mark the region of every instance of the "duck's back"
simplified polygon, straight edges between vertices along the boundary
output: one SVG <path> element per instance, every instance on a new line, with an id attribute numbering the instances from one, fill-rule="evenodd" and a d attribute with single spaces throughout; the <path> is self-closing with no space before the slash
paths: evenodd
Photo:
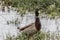
<path id="1" fill-rule="evenodd" d="M 21 30 L 21 31 L 27 34 L 31 35 L 37 32 L 37 30 L 35 26 L 35 23 L 33 23 L 31 24 L 25 27 L 28 27 L 24 29 L 23 27 Z M 22 30 L 23 29 L 25 30 Z"/>

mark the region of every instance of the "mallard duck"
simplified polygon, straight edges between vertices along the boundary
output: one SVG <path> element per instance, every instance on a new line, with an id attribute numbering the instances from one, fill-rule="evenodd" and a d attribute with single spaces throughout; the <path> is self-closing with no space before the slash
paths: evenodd
<path id="1" fill-rule="evenodd" d="M 24 28 L 19 28 L 18 26 L 17 30 L 18 28 L 21 32 L 31 35 L 39 31 L 40 31 L 41 27 L 41 23 L 38 16 L 39 16 L 39 12 L 38 14 L 39 9 L 35 9 L 35 22 L 23 27 Z"/>

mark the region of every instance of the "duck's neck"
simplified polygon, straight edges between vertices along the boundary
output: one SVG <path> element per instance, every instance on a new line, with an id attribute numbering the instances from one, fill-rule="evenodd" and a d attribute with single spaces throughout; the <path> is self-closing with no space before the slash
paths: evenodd
<path id="1" fill-rule="evenodd" d="M 38 32 L 41 28 L 41 24 L 38 16 L 39 16 L 38 10 L 36 11 L 35 12 L 35 26 Z"/>
<path id="2" fill-rule="evenodd" d="M 38 22 L 39 18 L 38 16 L 39 16 L 38 10 L 36 10 L 35 13 L 35 22 Z"/>
<path id="3" fill-rule="evenodd" d="M 35 13 L 35 17 L 38 17 L 39 15 L 38 10 L 36 10 Z"/>

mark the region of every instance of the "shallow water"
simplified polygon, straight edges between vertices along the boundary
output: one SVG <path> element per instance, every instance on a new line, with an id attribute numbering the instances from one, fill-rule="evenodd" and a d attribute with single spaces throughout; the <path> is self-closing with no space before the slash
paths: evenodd
<path id="1" fill-rule="evenodd" d="M 22 18 L 19 14 L 20 13 L 16 13 L 18 12 L 10 9 L 10 12 L 7 11 L 7 8 L 5 12 L 2 12 L 0 9 L 0 40 L 4 40 L 5 37 L 6 39 L 6 34 L 11 34 L 11 37 L 13 35 L 17 36 L 17 32 L 18 34 L 19 30 L 17 30 L 17 27 L 23 27 L 29 24 L 34 23 L 35 19 L 35 18 L 34 14 L 33 14 L 29 12 L 27 13 L 29 14 L 25 14 L 23 17 L 23 21 Z M 47 17 L 42 18 L 40 17 L 41 24 L 42 26 L 41 31 L 43 31 L 48 32 L 48 31 L 52 32 L 56 32 L 57 30 L 57 26 L 59 31 L 60 31 L 59 29 L 60 29 L 59 25 L 60 27 L 60 18 L 56 19 L 58 20 L 54 19 L 46 18 Z M 15 20 L 17 20 L 16 23 L 15 25 Z M 18 21 L 17 19 L 18 17 Z M 8 24 L 7 22 L 8 20 Z M 19 22 L 20 22 L 20 23 L 19 24 Z"/>

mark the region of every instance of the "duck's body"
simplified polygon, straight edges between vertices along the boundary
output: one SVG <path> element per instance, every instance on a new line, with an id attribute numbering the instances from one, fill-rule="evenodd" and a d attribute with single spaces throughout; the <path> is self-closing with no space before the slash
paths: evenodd
<path id="1" fill-rule="evenodd" d="M 30 24 L 26 26 L 25 27 L 20 29 L 20 31 L 22 31 L 24 33 L 31 35 L 37 32 L 37 29 L 35 27 L 35 23 L 31 23 L 33 24 Z"/>
<path id="2" fill-rule="evenodd" d="M 40 31 L 41 27 L 41 25 L 38 15 L 39 17 L 38 9 L 36 9 L 35 14 L 35 22 L 28 25 L 22 28 L 19 28 L 18 26 L 18 29 L 21 29 L 19 30 L 27 34 L 31 35 L 39 31 Z"/>

